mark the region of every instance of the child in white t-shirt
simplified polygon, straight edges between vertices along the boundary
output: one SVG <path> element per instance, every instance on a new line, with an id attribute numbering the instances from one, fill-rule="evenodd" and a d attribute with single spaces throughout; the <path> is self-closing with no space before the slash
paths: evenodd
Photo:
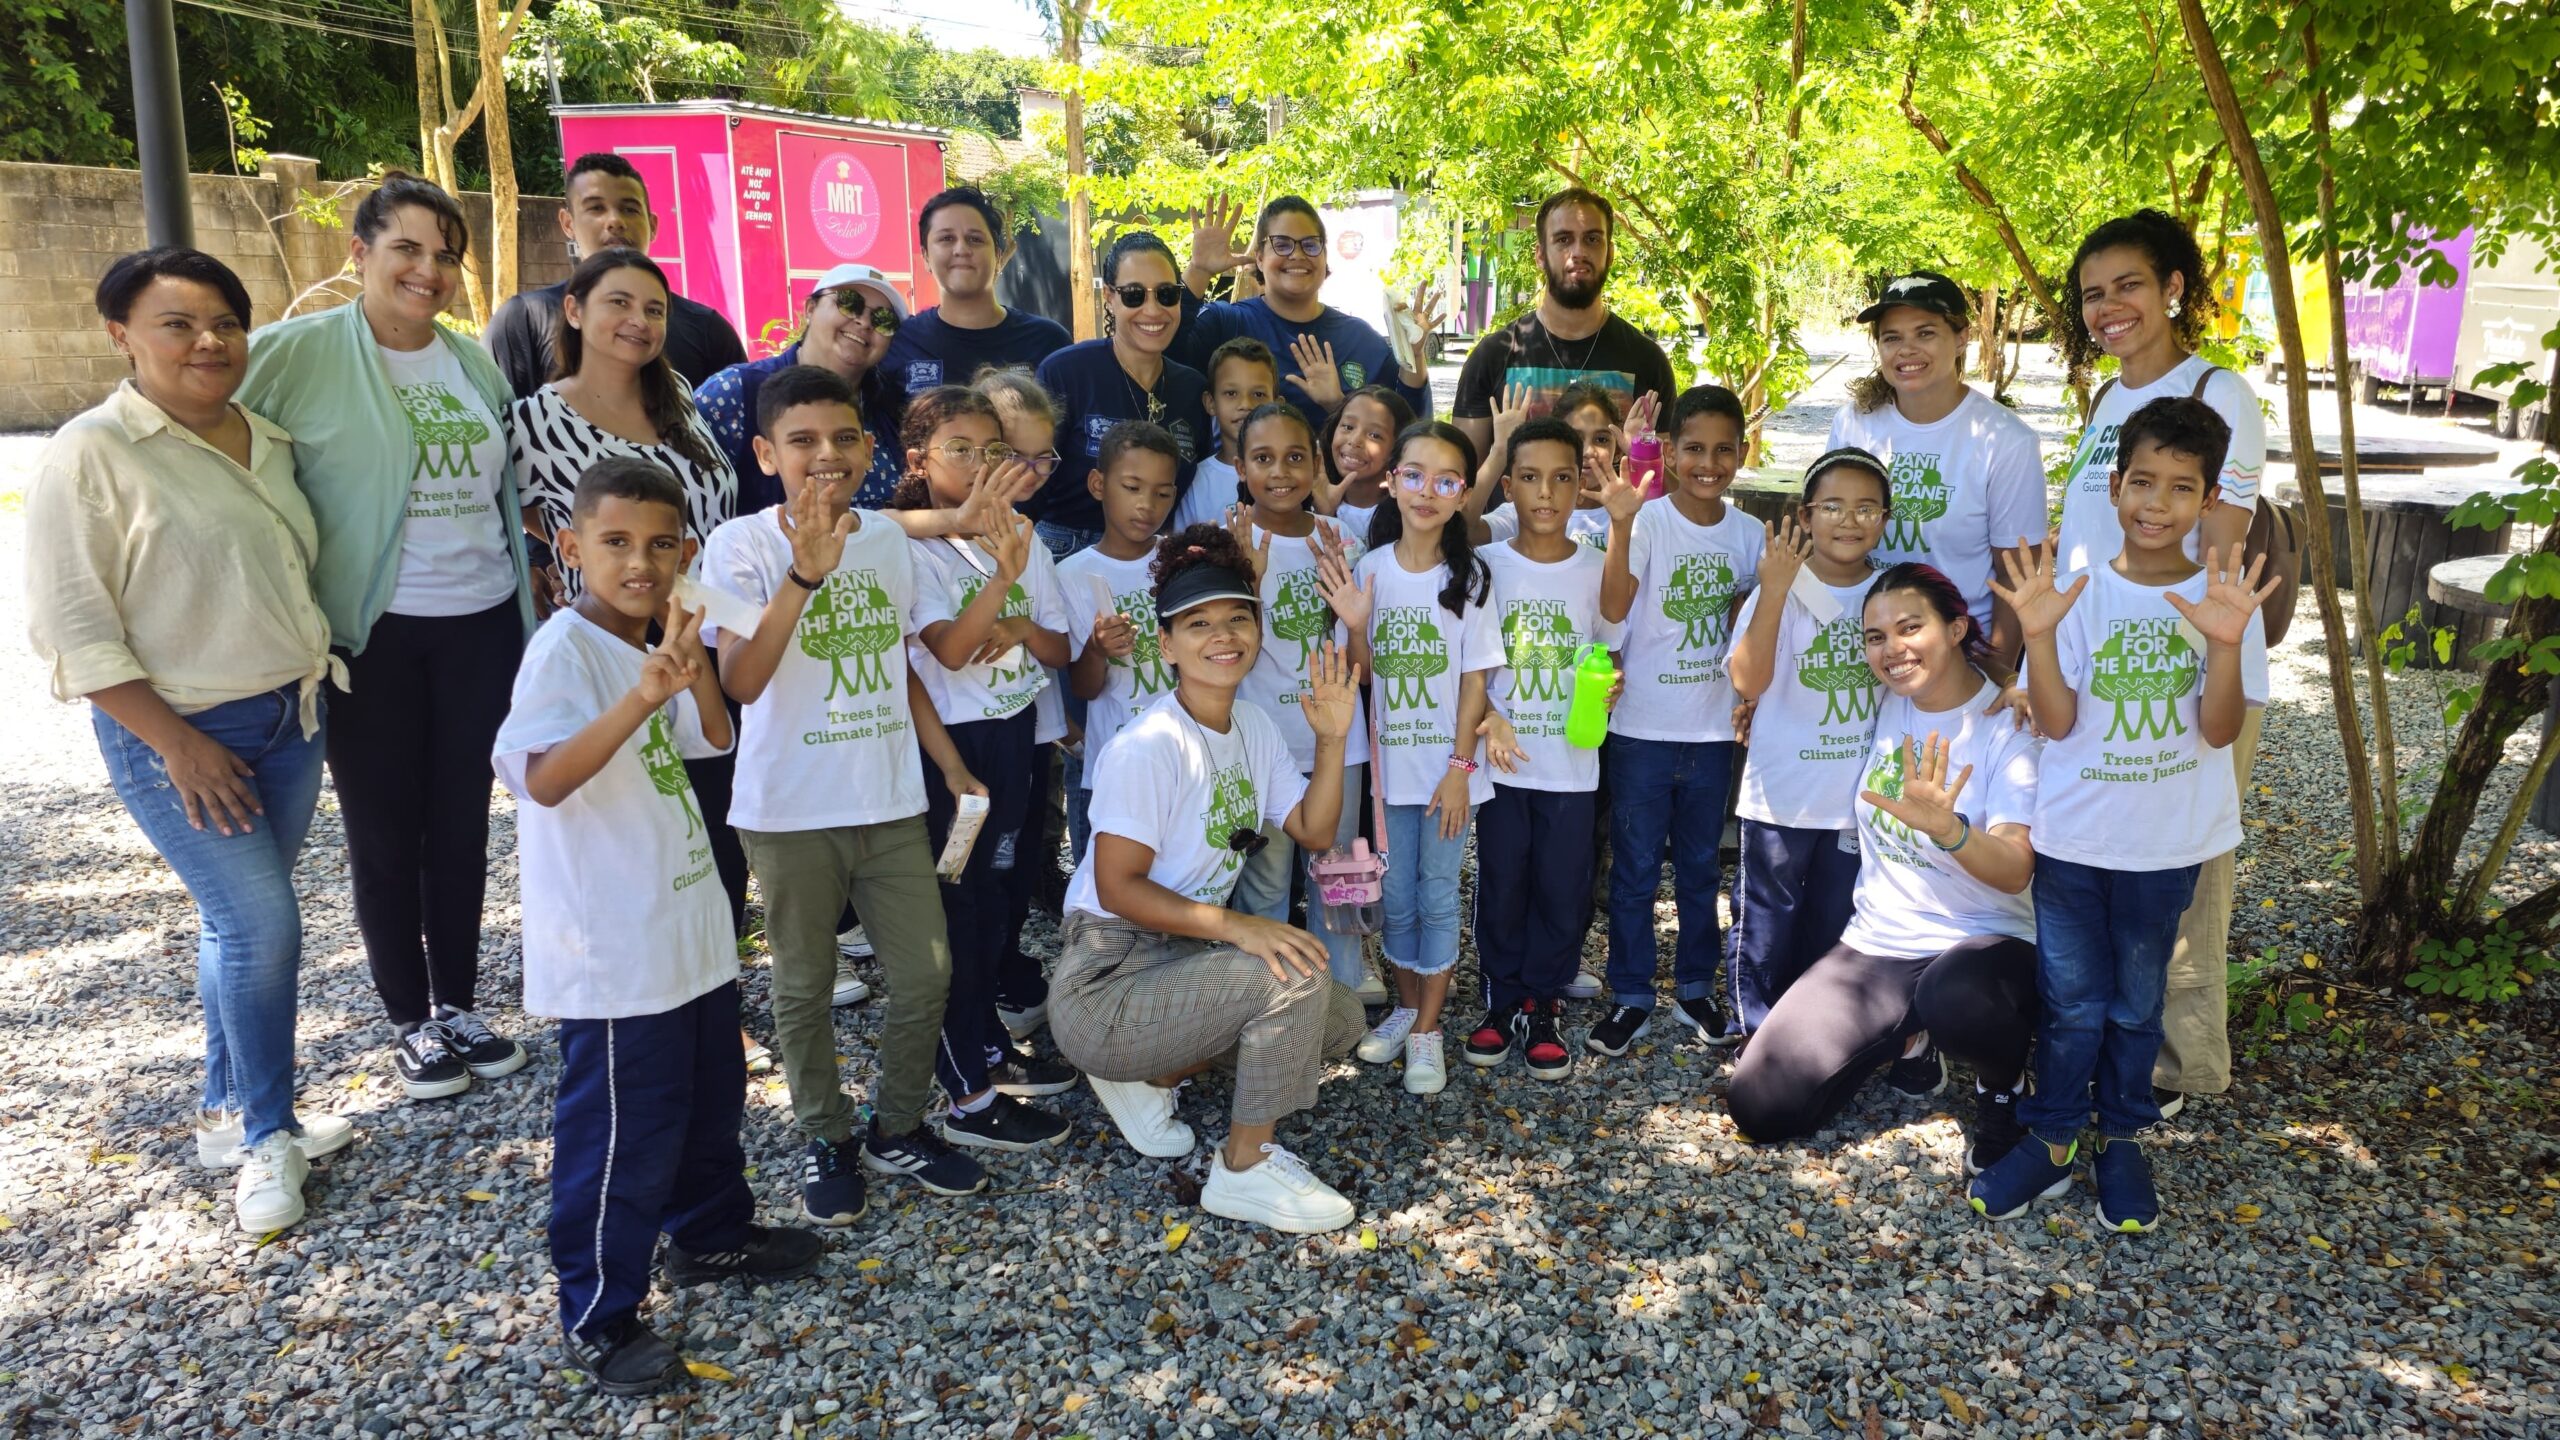
<path id="1" fill-rule="evenodd" d="M 2231 428 L 2204 402 L 2176 396 L 2151 402 L 2125 420 L 2111 489 L 2125 542 L 2120 554 L 2057 591 L 2051 557 L 2014 565 L 2001 591 L 2027 639 L 2026 685 L 2044 747 L 2033 830 L 2039 985 L 2046 1009 L 2036 1039 L 2035 1088 L 2019 1102 L 2019 1118 L 2033 1136 L 1972 1183 L 1973 1208 L 2001 1219 L 2067 1187 L 2093 1084 L 2100 1135 L 2093 1166 L 2101 1222 L 2108 1230 L 2145 1231 L 2158 1220 L 2158 1199 L 2137 1134 L 2161 1118 L 2151 1090 L 2170 957 L 2202 863 L 2236 848 L 2242 836 L 2230 746 L 2267 692 L 2265 648 L 2257 608 L 2275 586 L 2258 587 L 2260 559 L 2242 571 L 2238 555 L 2209 548 L 2202 567 L 2185 555 L 2185 539 L 2214 500 Z"/>
<path id="2" fill-rule="evenodd" d="M 1236 336 L 1219 345 L 1209 356 L 1205 372 L 1209 382 L 1208 404 L 1217 429 L 1218 452 L 1199 461 L 1190 485 L 1183 493 L 1165 533 L 1177 533 L 1196 524 L 1222 524 L 1230 508 L 1245 499 L 1240 489 L 1241 439 L 1245 423 L 1255 409 L 1274 400 L 1278 382 L 1276 358 L 1265 344 L 1249 336 Z"/>
<path id="3" fill-rule="evenodd" d="M 553 615 L 527 646 L 492 757 L 495 770 L 518 801 L 525 1009 L 559 1019 L 562 1072 L 554 1122 L 549 1238 L 569 1359 L 609 1394 L 649 1394 L 684 1377 L 683 1357 L 639 1318 L 662 1228 L 670 1285 L 736 1277 L 761 1283 L 806 1273 L 824 1248 L 814 1232 L 757 1226 L 741 1148 L 745 1068 L 738 1037 L 737 957 L 709 840 L 682 762 L 725 752 L 733 739 L 716 677 L 699 638 L 702 616 L 675 603 L 676 579 L 693 558 L 680 483 L 648 461 L 621 456 L 594 464 L 577 483 L 558 554 L 585 582 L 577 602 Z M 655 651 L 644 649 L 653 621 L 665 631 Z"/>
<path id="4" fill-rule="evenodd" d="M 1516 426 L 1507 437 L 1504 471 L 1520 532 L 1483 552 L 1499 611 L 1505 663 L 1489 682 L 1494 791 L 1479 813 L 1475 931 L 1484 980 L 1486 1014 L 1465 1042 L 1466 1059 L 1480 1068 L 1500 1065 L 1517 1047 L 1533 1077 L 1563 1080 L 1573 1063 L 1561 1031 L 1565 1002 L 1579 973 L 1596 852 L 1595 817 L 1600 751 L 1571 745 L 1566 732 L 1581 681 L 1576 667 L 1585 646 L 1614 647 L 1620 631 L 1601 614 L 1604 558 L 1569 532 L 1582 479 L 1581 441 L 1563 420 L 1539 417 Z"/>
<path id="5" fill-rule="evenodd" d="M 1271 401 L 1255 408 L 1240 427 L 1241 482 L 1251 498 L 1225 519 L 1257 577 L 1262 644 L 1239 692 L 1275 722 L 1302 774 L 1312 774 L 1317 740 L 1298 706 L 1308 664 L 1325 642 L 1348 644 L 1348 632 L 1325 602 L 1319 570 L 1318 533 L 1330 538 L 1355 565 L 1366 547 L 1335 520 L 1312 510 L 1321 465 L 1305 415 L 1288 401 Z M 1293 885 L 1304 875 L 1307 854 L 1276 824 L 1265 829 L 1266 845 L 1244 862 L 1231 903 L 1242 911 L 1285 923 L 1290 919 Z M 1306 927 L 1325 943 L 1331 977 L 1358 992 L 1364 1002 L 1386 1003 L 1388 991 L 1364 966 L 1362 936 L 1336 933 L 1326 922 L 1325 907 L 1310 901 Z M 1368 755 L 1366 744 L 1344 757 L 1344 800 L 1332 846 L 1346 849 L 1359 832 Z M 1355 689 L 1352 733 L 1366 737 L 1364 717 Z"/>
<path id="6" fill-rule="evenodd" d="M 1086 776 L 1123 723 L 1173 686 L 1172 676 L 1157 645 L 1151 574 L 1157 532 L 1177 502 L 1179 450 L 1172 434 L 1146 421 L 1123 421 L 1106 433 L 1087 484 L 1103 510 L 1103 538 L 1057 565 L 1075 658 L 1067 673 L 1071 692 L 1086 702 L 1083 753 Z M 1073 858 L 1080 864 L 1087 845 L 1091 787 L 1080 784 L 1069 805 Z"/>
<path id="7" fill-rule="evenodd" d="M 1685 1027 L 1713 1044 L 1736 1040 L 1715 997 L 1715 969 L 1721 949 L 1715 896 L 1721 880 L 1719 851 L 1734 753 L 1733 691 L 1725 669 L 1733 616 L 1751 588 L 1765 540 L 1762 528 L 1725 499 L 1745 449 L 1745 415 L 1739 398 L 1724 387 L 1702 384 L 1677 397 L 1670 416 L 1666 494 L 1649 502 L 1621 477 L 1611 476 L 1603 496 L 1612 517 L 1602 613 L 1624 624 L 1625 691 L 1612 719 L 1606 757 L 1612 808 L 1608 983 L 1613 1007 L 1585 1039 L 1594 1054 L 1622 1056 L 1649 1026 L 1657 996 L 1654 915 L 1662 856 L 1669 851 L 1679 919 L 1674 963 L 1675 1015 Z"/>
<path id="8" fill-rule="evenodd" d="M 1373 518 L 1381 505 L 1393 508 L 1387 476 L 1399 436 L 1417 419 L 1408 402 L 1390 386 L 1369 385 L 1352 392 L 1319 437 L 1329 479 L 1317 498 L 1317 510 L 1334 516 L 1352 537 L 1368 544 Z"/>
<path id="9" fill-rule="evenodd" d="M 1389 477 L 1394 508 L 1377 512 L 1370 534 L 1380 543 L 1354 564 L 1327 540 L 1320 551 L 1326 599 L 1351 632 L 1353 658 L 1371 674 L 1370 713 L 1381 758 L 1373 783 L 1381 788 L 1387 824 L 1383 947 L 1398 990 L 1398 1004 L 1358 1047 L 1362 1059 L 1378 1064 L 1402 1054 L 1407 1092 L 1433 1094 L 1446 1085 L 1441 1015 L 1459 952 L 1458 880 L 1472 808 L 1492 796 L 1491 777 L 1484 770 L 1489 675 L 1504 662 L 1500 616 L 1488 569 L 1469 543 L 1460 505 L 1478 465 L 1472 441 L 1446 421 L 1413 423 L 1399 437 Z M 1505 728 L 1491 753 L 1497 764 L 1515 765 L 1520 757 Z"/>
<path id="10" fill-rule="evenodd" d="M 985 1186 L 984 1170 L 922 1126 L 945 1014 L 950 952 L 926 832 L 922 756 L 931 756 L 948 789 L 981 794 L 908 666 L 904 641 L 915 628 L 917 589 L 908 536 L 886 516 L 850 508 L 870 464 L 871 439 L 852 389 L 831 370 L 794 365 L 769 376 L 759 394 L 754 454 L 780 484 L 786 503 L 726 522 L 709 537 L 702 568 L 706 583 L 760 608 L 751 632 L 717 634 L 723 688 L 744 707 L 731 812 L 763 892 L 777 1036 L 802 1145 L 802 1216 L 822 1225 L 849 1225 L 867 1209 L 862 1170 L 909 1176 L 935 1194 L 969 1194 Z M 856 1109 L 842 1087 L 832 1009 L 840 917 L 849 898 L 859 901 L 871 941 L 892 980 L 867 1133 L 855 1135 Z"/>
<path id="11" fill-rule="evenodd" d="M 956 879 L 945 875 L 941 893 L 953 965 L 937 1074 L 953 1105 L 943 1135 L 956 1144 L 1014 1152 L 1054 1144 L 1068 1133 L 1064 1119 L 1018 1100 L 1063 1093 L 1077 1078 L 1069 1067 L 1014 1049 L 995 1006 L 1011 924 L 1013 847 L 1002 842 L 1020 832 L 1033 792 L 1037 697 L 1055 669 L 1069 664 L 1067 609 L 1054 564 L 1022 516 L 978 541 L 951 537 L 911 541 L 919 590 L 908 657 L 968 772 L 986 786 L 988 807 Z M 960 508 L 985 487 L 990 447 L 1004 445 L 998 412 L 982 392 L 945 385 L 912 400 L 902 425 L 909 469 L 893 502 L 901 508 Z M 926 775 L 929 839 L 939 856 L 956 821 L 958 795 L 935 774 Z"/>
<path id="12" fill-rule="evenodd" d="M 1870 558 L 1890 518 L 1890 491 L 1879 458 L 1854 447 L 1826 452 L 1807 471 L 1803 502 L 1782 526 L 1768 525 L 1755 589 L 1738 614 L 1729 671 L 1737 698 L 1756 705 L 1737 807 L 1742 822 L 1732 953 L 1727 964 L 1734 1018 L 1745 1036 L 1758 1029 L 1781 994 L 1838 941 L 1850 918 L 1859 865 L 1853 800 L 1875 729 L 1879 685 L 1864 650 L 1862 612 L 1875 572 Z"/>

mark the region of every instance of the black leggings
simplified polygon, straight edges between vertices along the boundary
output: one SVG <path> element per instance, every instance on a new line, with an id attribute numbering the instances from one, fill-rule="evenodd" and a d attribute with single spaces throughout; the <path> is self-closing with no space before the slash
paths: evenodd
<path id="1" fill-rule="evenodd" d="M 376 988 L 394 1025 L 406 1027 L 429 1018 L 433 1004 L 474 1009 L 487 858 L 492 746 L 507 712 L 525 635 L 513 598 L 478 614 L 440 618 L 385 613 L 374 623 L 364 653 L 347 658 L 349 689 L 330 691 L 325 747 L 345 830 L 354 909 Z"/>
<path id="2" fill-rule="evenodd" d="M 1768 1144 L 1820 1131 L 1843 1109 L 1870 1072 L 1898 1057 L 1909 1036 L 1926 1029 L 1937 1049 L 1972 1066 L 1985 1084 L 2002 1089 L 2022 1073 L 2038 1015 L 2036 947 L 2029 941 L 1997 935 L 1968 938 L 1935 957 L 1901 958 L 1867 954 L 1840 943 L 1789 986 L 1748 1042 L 1732 1076 L 1727 1103 L 1737 1128 L 1752 1141 Z"/>

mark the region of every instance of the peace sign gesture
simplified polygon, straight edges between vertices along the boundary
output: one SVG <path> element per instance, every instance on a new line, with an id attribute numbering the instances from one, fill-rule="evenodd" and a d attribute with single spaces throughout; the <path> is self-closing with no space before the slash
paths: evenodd
<path id="1" fill-rule="evenodd" d="M 1907 734 L 1902 741 L 1903 778 L 1900 797 L 1889 797 L 1872 790 L 1862 790 L 1860 798 L 1924 836 L 1942 850 L 1954 849 L 1965 836 L 1965 825 L 1954 808 L 1973 771 L 1968 763 L 1950 781 L 1947 774 L 1951 761 L 1949 743 L 1934 730 L 1924 744 L 1916 748 Z"/>
<path id="2" fill-rule="evenodd" d="M 1339 410 L 1346 400 L 1340 369 L 1331 343 L 1318 341 L 1311 333 L 1301 333 L 1289 346 L 1290 357 L 1297 367 L 1297 372 L 1283 377 L 1285 382 L 1295 386 L 1312 401 L 1328 413 Z"/>
<path id="3" fill-rule="evenodd" d="M 2203 566 L 2207 584 L 2203 600 L 2190 602 L 2171 589 L 2164 597 L 2209 643 L 2236 647 L 2245 639 L 2248 619 L 2281 585 L 2281 579 L 2269 580 L 2262 588 L 2257 584 L 2266 556 L 2262 553 L 2251 559 L 2244 574 L 2240 567 L 2241 547 L 2233 546 L 2227 561 L 2219 547 L 2207 547 Z"/>
<path id="4" fill-rule="evenodd" d="M 1995 576 L 1989 582 L 1994 595 L 2008 606 L 2019 622 L 2021 637 L 2031 642 L 2051 636 L 2087 586 L 2090 574 L 2082 571 L 2067 590 L 2057 591 L 2055 584 L 2054 549 L 2020 536 L 2018 550 L 2002 553 L 2008 584 Z M 2245 622 L 2246 610 L 2239 617 Z"/>

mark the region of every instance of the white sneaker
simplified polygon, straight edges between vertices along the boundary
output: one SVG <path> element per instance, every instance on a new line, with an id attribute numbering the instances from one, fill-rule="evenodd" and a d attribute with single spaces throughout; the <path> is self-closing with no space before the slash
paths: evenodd
<path id="1" fill-rule="evenodd" d="M 1229 1169 L 1222 1144 L 1201 1193 L 1201 1207 L 1212 1215 L 1261 1224 L 1284 1232 L 1308 1234 L 1326 1232 L 1348 1225 L 1357 1215 L 1352 1202 L 1312 1175 L 1302 1161 L 1287 1149 L 1267 1142 L 1259 1147 L 1263 1161 L 1242 1172 Z"/>
<path id="2" fill-rule="evenodd" d="M 1383 1064 L 1395 1059 L 1404 1053 L 1406 1038 L 1418 1018 L 1418 1012 L 1410 1008 L 1397 1007 L 1358 1043 L 1355 1052 L 1360 1060 L 1374 1064 Z"/>
<path id="3" fill-rule="evenodd" d="M 1566 999 L 1587 1000 L 1599 997 L 1604 991 L 1603 981 L 1585 970 L 1577 973 L 1565 988 Z"/>
<path id="4" fill-rule="evenodd" d="M 858 922 L 852 928 L 840 933 L 837 937 L 840 954 L 850 958 L 869 958 L 875 955 L 875 949 L 867 934 L 867 928 Z"/>
<path id="5" fill-rule="evenodd" d="M 759 1043 L 745 1045 L 743 1053 L 746 1072 L 751 1075 L 769 1074 L 774 1069 L 772 1053 L 769 1048 Z"/>
<path id="6" fill-rule="evenodd" d="M 1048 1012 L 1048 1004 L 1045 998 L 1033 1006 L 1019 1009 L 1007 1006 L 999 1002 L 996 1008 L 999 1020 L 1014 1039 L 1026 1039 L 1045 1022 Z"/>
<path id="7" fill-rule="evenodd" d="M 860 1003 L 870 998 L 872 993 L 871 988 L 862 980 L 853 974 L 849 966 L 840 965 L 832 997 L 832 1007 L 840 1008 Z"/>
<path id="8" fill-rule="evenodd" d="M 1418 1095 L 1436 1094 L 1445 1088 L 1447 1076 L 1443 1052 L 1443 1034 L 1437 1031 L 1426 1033 L 1417 1031 L 1405 1035 L 1403 1086 L 1408 1093 Z"/>
<path id="9" fill-rule="evenodd" d="M 1085 1079 L 1130 1146 L 1145 1156 L 1169 1159 L 1190 1155 L 1197 1141 L 1193 1129 L 1176 1117 L 1176 1091 L 1146 1082 L 1118 1082 L 1087 1074 Z"/>
<path id="10" fill-rule="evenodd" d="M 235 1189 L 235 1211 L 239 1227 L 246 1233 L 263 1235 L 298 1224 L 306 1212 L 302 1188 L 308 1176 L 308 1162 L 290 1134 L 279 1130 L 252 1147 L 246 1147 Z"/>
<path id="11" fill-rule="evenodd" d="M 1354 989 L 1355 997 L 1365 1006 L 1383 1005 L 1391 1002 L 1393 995 L 1389 988 L 1381 978 L 1373 972 L 1364 972 L 1362 980 Z"/>
<path id="12" fill-rule="evenodd" d="M 207 1169 L 239 1168 L 247 1158 L 243 1142 L 243 1121 L 239 1112 L 207 1112 L 199 1110 L 194 1133 L 198 1163 Z M 296 1117 L 304 1128 L 296 1144 L 306 1159 L 324 1157 L 345 1148 L 353 1138 L 352 1123 L 344 1117 L 333 1114 L 300 1113 Z"/>

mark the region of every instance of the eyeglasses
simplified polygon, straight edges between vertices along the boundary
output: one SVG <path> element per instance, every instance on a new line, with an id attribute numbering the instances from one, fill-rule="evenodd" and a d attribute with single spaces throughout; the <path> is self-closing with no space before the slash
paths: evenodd
<path id="1" fill-rule="evenodd" d="M 1259 854 L 1267 845 L 1269 838 L 1264 832 L 1255 829 L 1240 827 L 1230 833 L 1225 846 L 1232 852 L 1249 859 Z"/>
<path id="2" fill-rule="evenodd" d="M 1289 258 L 1302 255 L 1311 259 L 1322 257 L 1326 243 L 1321 237 L 1293 237 L 1281 235 L 1268 235 L 1263 240 L 1274 258 Z"/>
<path id="3" fill-rule="evenodd" d="M 1877 522 L 1886 514 L 1884 506 L 1872 503 L 1863 503 L 1853 506 L 1837 500 L 1821 501 L 1812 507 L 1813 511 L 1827 521 L 1835 523 L 1850 516 L 1862 524 Z"/>
<path id="4" fill-rule="evenodd" d="M 1450 498 L 1462 495 L 1469 486 L 1465 476 L 1448 473 L 1428 476 L 1419 466 L 1406 466 L 1392 472 L 1397 487 L 1409 493 L 1422 494 L 1427 489 L 1440 498 Z"/>
<path id="5" fill-rule="evenodd" d="M 873 330 L 882 335 L 893 335 L 900 326 L 900 318 L 892 307 L 872 303 L 870 293 L 856 286 L 842 286 L 831 293 L 838 310 L 849 318 L 864 319 Z"/>
<path id="6" fill-rule="evenodd" d="M 997 464 L 1011 457 L 1014 452 L 999 441 L 980 446 L 972 446 L 966 440 L 954 439 L 935 447 L 936 452 L 955 465 Z"/>
<path id="7" fill-rule="evenodd" d="M 1134 282 L 1111 287 L 1111 292 L 1123 306 L 1133 309 L 1143 306 L 1151 294 L 1157 305 L 1168 308 L 1178 308 L 1184 291 L 1180 284 L 1172 282 L 1161 283 L 1151 287 Z"/>
<path id="8" fill-rule="evenodd" d="M 1061 454 L 1053 448 L 1027 457 L 1001 441 L 984 446 L 984 458 L 989 465 L 999 465 L 1008 460 L 1021 459 L 1028 469 L 1045 478 L 1053 472 L 1061 461 Z M 961 452 L 946 450 L 956 461 L 963 458 Z M 965 442 L 953 441 L 951 445 L 961 445 Z"/>

